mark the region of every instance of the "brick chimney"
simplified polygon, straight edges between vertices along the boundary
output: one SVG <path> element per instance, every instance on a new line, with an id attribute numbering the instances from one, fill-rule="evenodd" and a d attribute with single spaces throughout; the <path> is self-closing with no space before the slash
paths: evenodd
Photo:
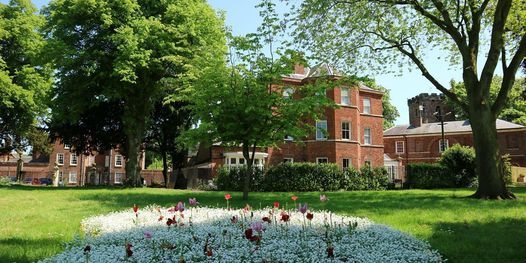
<path id="1" fill-rule="evenodd" d="M 299 74 L 304 75 L 305 73 L 305 67 L 302 65 L 298 63 L 297 62 L 294 66 L 294 72 L 295 74 Z"/>

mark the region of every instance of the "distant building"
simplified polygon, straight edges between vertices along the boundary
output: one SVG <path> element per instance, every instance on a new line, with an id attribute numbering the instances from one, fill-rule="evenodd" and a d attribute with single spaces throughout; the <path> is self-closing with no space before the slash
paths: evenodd
<path id="1" fill-rule="evenodd" d="M 83 154 L 79 155 L 71 151 L 71 146 L 62 144 L 58 140 L 54 143 L 52 152 L 49 157 L 40 157 L 36 159 L 25 157 L 23 158 L 24 164 L 22 171 L 23 181 L 29 181 L 34 178 L 38 179 L 43 178 L 48 178 L 53 179 L 56 170 L 58 173 L 60 185 L 69 186 L 102 185 L 122 185 L 126 179 L 125 166 L 125 159 L 118 149 L 112 149 L 104 153 L 93 152 L 87 156 Z M 8 160 L 4 157 L 3 161 L 0 159 L 0 176 L 15 177 L 16 173 L 18 158 L 11 158 Z M 148 185 L 154 183 L 163 184 L 162 174 L 159 172 L 148 171 L 144 170 L 144 158 L 141 156 L 141 174 L 146 181 Z"/>
<path id="2" fill-rule="evenodd" d="M 443 116 L 444 114 L 444 121 L 455 121 L 455 114 L 451 108 L 445 104 L 445 96 L 442 94 L 432 93 L 430 94 L 426 93 L 422 93 L 408 100 L 409 116 L 409 123 L 414 127 L 418 127 L 423 124 L 439 122 L 436 113 L 440 108 Z"/>
<path id="3" fill-rule="evenodd" d="M 293 138 L 287 137 L 279 147 L 266 149 L 261 148 L 257 150 L 255 164 L 260 166 L 277 164 L 285 162 L 299 162 L 334 163 L 343 168 L 351 166 L 357 168 L 367 165 L 376 167 L 384 164 L 382 129 L 383 119 L 382 92 L 370 88 L 362 84 L 354 86 L 342 86 L 326 91 L 326 96 L 338 104 L 339 108 L 329 108 L 325 110 L 325 116 L 319 120 L 309 123 L 317 128 L 316 132 L 304 138 Z M 221 166 L 236 166 L 246 164 L 240 148 L 226 148 L 218 144 L 208 147 L 202 147 L 191 160 L 193 166 L 186 169 L 187 174 L 198 176 L 214 175 L 217 168 Z M 322 76 L 330 76 L 337 80 L 341 75 L 330 66 L 323 64 L 311 69 L 296 65 L 294 74 L 283 77 L 284 86 L 283 90 L 283 96 L 291 96 L 289 87 L 304 85 L 313 79 Z M 296 140 L 301 140 L 304 144 L 297 144 Z"/>
<path id="4" fill-rule="evenodd" d="M 459 144 L 465 146 L 473 146 L 473 141 L 471 127 L 469 121 L 465 120 L 459 121 L 454 120 L 455 116 L 449 107 L 443 103 L 443 95 L 424 93 L 408 100 L 410 125 L 398 125 L 387 130 L 383 133 L 384 143 L 384 149 L 386 156 L 386 160 L 390 160 L 391 170 L 404 171 L 403 167 L 409 163 L 426 162 L 437 162 L 441 155 L 444 149 L 455 144 Z M 496 120 L 499 148 L 501 154 L 510 154 L 511 161 L 514 166 L 526 166 L 526 127 L 502 120 Z M 444 115 L 444 135 L 445 139 L 442 143 L 442 126 L 435 114 L 440 107 L 443 117 Z M 400 167 L 395 169 L 395 161 L 399 163 Z"/>

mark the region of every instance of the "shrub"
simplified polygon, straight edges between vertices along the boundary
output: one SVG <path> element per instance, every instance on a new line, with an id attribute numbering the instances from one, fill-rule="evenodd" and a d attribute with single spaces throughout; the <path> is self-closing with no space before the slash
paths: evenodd
<path id="1" fill-rule="evenodd" d="M 244 180 L 246 172 L 246 167 L 242 166 L 243 167 L 230 167 L 232 168 L 221 167 L 218 171 L 215 183 L 218 190 L 227 191 L 243 191 Z M 250 191 L 261 191 L 262 184 L 263 180 L 264 171 L 258 168 L 254 168 L 254 173 L 253 171 L 250 186 L 251 187 Z"/>
<path id="2" fill-rule="evenodd" d="M 443 152 L 439 162 L 442 166 L 446 167 L 449 173 L 453 176 L 454 184 L 457 187 L 466 187 L 470 186 L 474 183 L 476 179 L 475 166 L 475 152 L 473 148 L 468 146 L 462 146 L 457 143 Z"/>
<path id="3" fill-rule="evenodd" d="M 359 171 L 353 168 L 349 168 L 343 171 L 344 176 L 342 184 L 342 188 L 346 190 L 383 190 L 387 189 L 389 182 L 387 175 L 387 171 L 383 167 L 379 167 L 372 169 L 368 167 L 361 167 L 363 168 Z"/>
<path id="4" fill-rule="evenodd" d="M 512 180 L 512 168 L 511 159 L 509 155 L 510 154 L 506 154 L 501 157 L 501 164 L 502 174 L 504 181 L 506 185 L 510 185 L 513 183 Z"/>
<path id="5" fill-rule="evenodd" d="M 264 191 L 333 191 L 341 189 L 341 186 L 343 175 L 340 169 L 336 164 L 297 163 L 284 163 L 272 167 L 267 171 L 264 182 Z"/>
<path id="6" fill-rule="evenodd" d="M 409 188 L 421 188 L 425 189 L 440 188 L 444 188 L 455 187 L 455 178 L 448 170 L 448 169 L 440 164 L 422 163 L 407 164 L 407 179 L 406 183 Z"/>

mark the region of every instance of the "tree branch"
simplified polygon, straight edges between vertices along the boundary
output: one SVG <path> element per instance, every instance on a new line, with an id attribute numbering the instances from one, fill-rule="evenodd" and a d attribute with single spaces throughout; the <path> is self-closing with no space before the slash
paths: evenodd
<path id="1" fill-rule="evenodd" d="M 500 90 L 496 99 L 492 107 L 492 111 L 496 116 L 500 113 L 505 105 L 506 100 L 508 97 L 509 92 L 512 88 L 515 81 L 515 75 L 517 71 L 520 66 L 522 61 L 526 56 L 526 34 L 523 35 L 516 53 L 515 54 L 507 67 L 503 72 L 503 78 Z"/>

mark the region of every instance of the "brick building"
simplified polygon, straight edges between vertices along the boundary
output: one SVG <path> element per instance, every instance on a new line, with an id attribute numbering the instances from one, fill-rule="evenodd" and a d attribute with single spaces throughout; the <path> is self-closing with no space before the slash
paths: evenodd
<path id="1" fill-rule="evenodd" d="M 66 186 L 107 185 L 122 185 L 126 177 L 125 170 L 125 158 L 117 149 L 113 149 L 104 153 L 100 153 L 94 152 L 89 155 L 78 155 L 71 151 L 70 147 L 57 141 L 53 145 L 52 152 L 49 157 L 31 158 L 23 157 L 24 165 L 22 171 L 23 180 L 46 178 L 54 179 L 54 175 L 58 173 L 58 184 Z M 16 176 L 17 162 L 19 158 L 4 158 L 3 162 L 0 162 L 0 176 L 7 176 L 12 177 Z M 162 175 L 160 171 L 149 171 L 144 169 L 144 158 L 141 158 L 141 175 L 146 181 L 147 185 L 163 183 Z"/>
<path id="2" fill-rule="evenodd" d="M 352 166 L 359 169 L 362 165 L 383 166 L 384 157 L 382 133 L 383 128 L 382 103 L 383 93 L 372 89 L 362 84 L 354 86 L 341 86 L 326 91 L 326 96 L 335 102 L 340 107 L 326 109 L 324 118 L 311 123 L 317 131 L 306 138 L 302 138 L 302 144 L 298 144 L 295 138 L 285 138 L 283 143 L 279 147 L 266 149 L 257 149 L 255 164 L 261 166 L 278 164 L 284 162 L 301 162 L 336 163 L 342 168 Z M 209 171 L 213 176 L 218 167 L 222 166 L 243 165 L 245 161 L 239 148 L 226 148 L 218 144 L 208 147 L 201 148 L 193 158 L 194 166 L 187 169 L 187 173 L 199 174 L 203 175 Z M 296 65 L 294 74 L 283 77 L 284 87 L 282 92 L 284 96 L 291 96 L 292 89 L 288 89 L 288 87 L 304 85 L 315 78 L 328 75 L 334 79 L 338 79 L 342 76 L 325 63 L 312 69 Z"/>
<path id="3" fill-rule="evenodd" d="M 470 123 L 466 120 L 460 121 L 445 121 L 443 126 L 444 130 L 444 142 L 442 142 L 442 125 L 436 119 L 433 111 L 426 114 L 417 114 L 414 110 L 416 106 L 421 105 L 426 102 L 435 110 L 441 107 L 443 114 L 450 111 L 445 105 L 435 98 L 442 97 L 435 94 L 422 94 L 409 100 L 408 101 L 411 125 L 399 125 L 385 131 L 383 135 L 384 139 L 384 147 L 386 158 L 393 160 L 398 161 L 402 168 L 397 171 L 403 171 L 403 168 L 407 163 L 428 162 L 436 162 L 440 157 L 444 149 L 452 145 L 457 144 L 468 146 L 473 146 L 473 141 Z M 498 119 L 496 123 L 498 135 L 499 149 L 501 154 L 510 154 L 511 161 L 514 166 L 526 166 L 526 127 Z M 414 119 L 418 116 L 418 120 Z"/>

